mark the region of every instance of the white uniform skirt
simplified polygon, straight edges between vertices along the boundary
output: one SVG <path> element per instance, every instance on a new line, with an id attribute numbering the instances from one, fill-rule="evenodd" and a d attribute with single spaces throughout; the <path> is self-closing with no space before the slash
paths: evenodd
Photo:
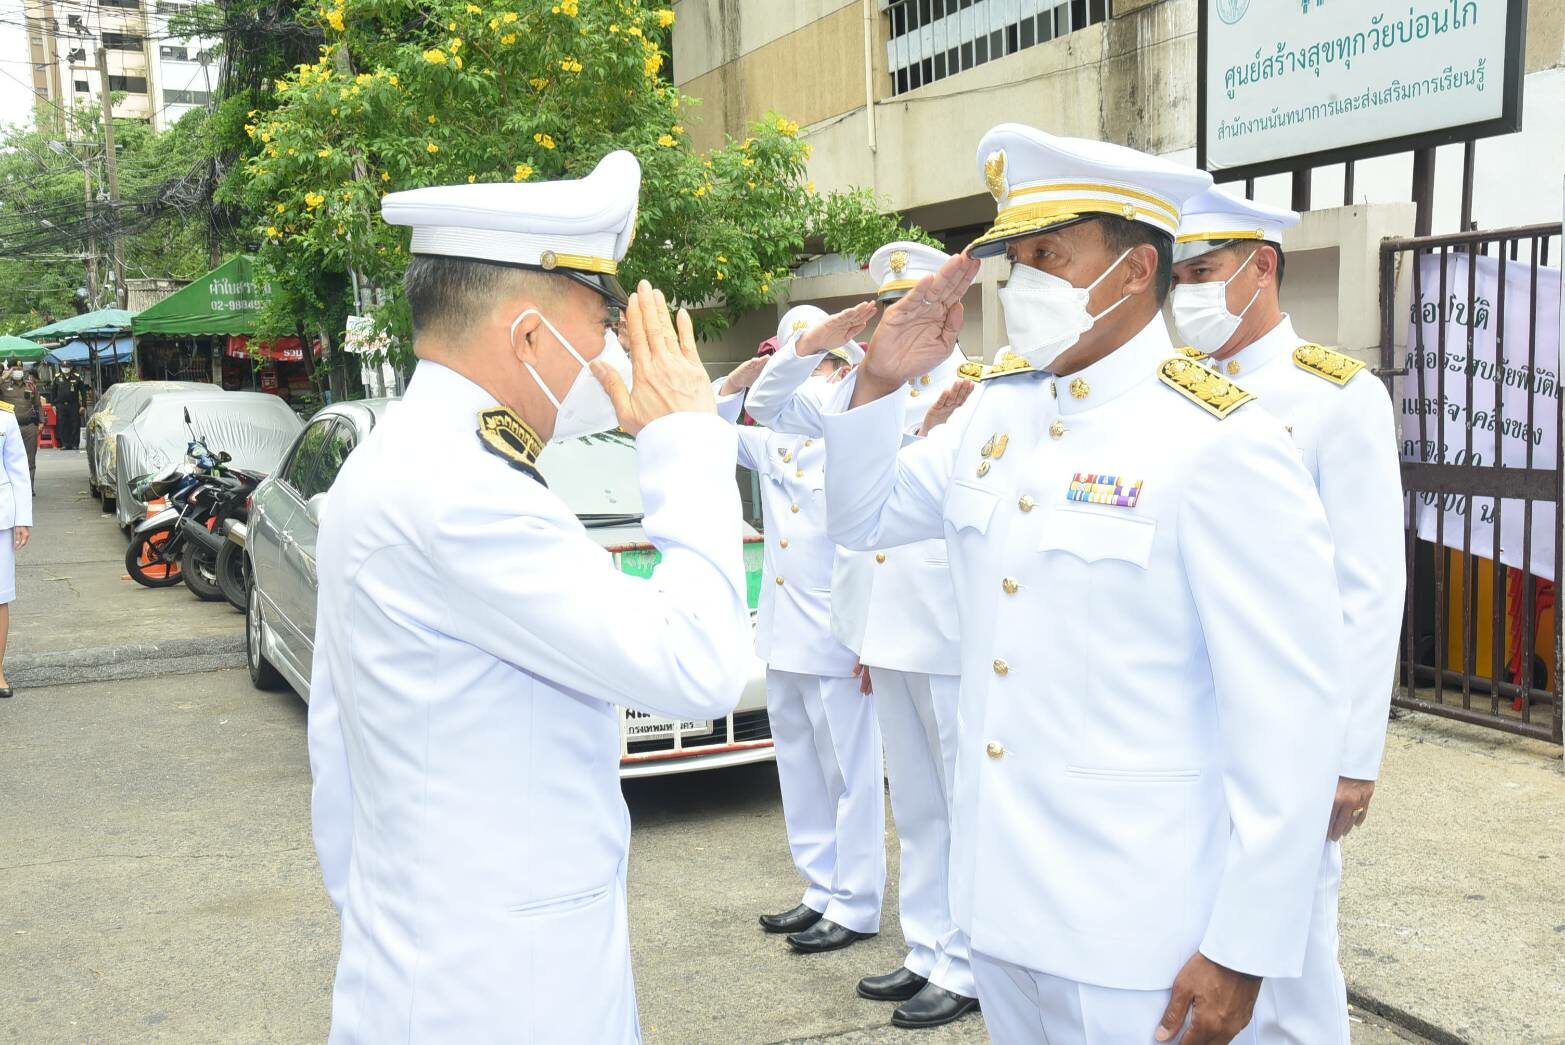
<path id="1" fill-rule="evenodd" d="M 7 604 L 16 601 L 15 558 L 13 539 L 13 529 L 0 530 L 0 604 Z"/>

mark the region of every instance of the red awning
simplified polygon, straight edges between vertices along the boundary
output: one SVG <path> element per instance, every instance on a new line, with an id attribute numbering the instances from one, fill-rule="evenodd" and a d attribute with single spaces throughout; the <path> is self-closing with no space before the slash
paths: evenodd
<path id="1" fill-rule="evenodd" d="M 236 358 L 249 358 L 257 354 L 263 359 L 284 362 L 303 362 L 305 358 L 302 339 L 292 336 L 258 342 L 253 353 L 249 344 L 249 339 L 242 335 L 230 335 L 227 341 L 226 355 Z M 318 352 L 318 340 L 312 342 L 312 350 Z"/>

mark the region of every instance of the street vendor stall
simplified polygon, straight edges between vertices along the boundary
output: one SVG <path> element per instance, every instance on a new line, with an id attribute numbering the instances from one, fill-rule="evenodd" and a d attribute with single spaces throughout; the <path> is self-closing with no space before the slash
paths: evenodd
<path id="1" fill-rule="evenodd" d="M 25 332 L 22 337 L 35 342 L 80 342 L 87 352 L 81 359 L 96 395 L 121 377 L 120 366 L 114 362 L 116 357 L 115 344 L 131 335 L 135 313 L 127 309 L 106 308 L 74 316 Z"/>

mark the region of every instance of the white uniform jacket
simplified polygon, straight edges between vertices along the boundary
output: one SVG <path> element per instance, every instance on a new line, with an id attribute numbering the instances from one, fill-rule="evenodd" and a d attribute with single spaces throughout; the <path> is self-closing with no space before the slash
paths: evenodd
<path id="1" fill-rule="evenodd" d="M 1156 376 L 1172 349 L 1161 316 L 1119 350 L 1068 379 L 1028 374 L 984 382 L 954 419 L 901 453 L 902 415 L 894 396 L 825 419 L 834 457 L 827 487 L 832 536 L 861 549 L 946 534 L 962 635 L 961 725 L 953 816 L 952 912 L 977 952 L 1079 982 L 1129 989 L 1165 989 L 1195 950 L 1226 966 L 1260 976 L 1299 976 L 1346 713 L 1339 672 L 1341 621 L 1326 518 L 1281 424 L 1258 408 L 1242 407 L 1221 421 Z"/>
<path id="2" fill-rule="evenodd" d="M 936 539 L 866 552 L 838 549 L 833 566 L 831 612 L 832 634 L 868 665 L 926 674 L 956 675 L 960 669 L 960 651 L 945 541 Z M 821 358 L 795 354 L 796 337 L 779 348 L 747 394 L 744 407 L 759 422 L 776 430 L 814 437 L 823 436 L 823 401 L 800 388 Z M 957 368 L 965 359 L 958 348 L 939 368 L 909 382 L 899 396 L 904 406 L 903 430 L 911 439 L 940 393 L 957 379 Z M 839 410 L 851 397 L 851 384 L 836 385 L 825 403 L 836 403 Z"/>
<path id="3" fill-rule="evenodd" d="M 1382 758 L 1404 607 L 1406 579 L 1403 498 L 1394 415 L 1390 396 L 1373 374 L 1360 369 L 1340 385 L 1293 360 L 1303 344 L 1286 315 L 1275 329 L 1225 361 L 1209 360 L 1209 365 L 1234 378 L 1257 397 L 1259 405 L 1285 423 L 1318 489 L 1335 545 L 1335 567 L 1344 618 L 1344 659 L 1351 710 L 1340 775 L 1355 779 L 1376 780 Z"/>
<path id="4" fill-rule="evenodd" d="M 646 533 L 664 557 L 650 580 L 622 574 L 557 495 L 480 444 L 476 416 L 495 399 L 452 370 L 423 361 L 406 396 L 347 461 L 330 494 L 318 542 L 319 611 L 309 718 L 315 840 L 328 890 L 342 917 L 342 941 L 333 999 L 332 1041 L 625 1041 L 638 1039 L 625 924 L 624 881 L 630 825 L 618 782 L 618 704 L 672 717 L 720 718 L 737 703 L 748 658 L 748 624 L 732 428 L 713 415 L 680 414 L 651 423 L 637 438 Z"/>
<path id="5" fill-rule="evenodd" d="M 0 410 L 0 455 L 3 459 L 3 467 L 0 471 L 0 530 L 8 530 L 18 526 L 31 527 L 33 523 L 31 474 L 28 467 L 25 447 L 15 414 L 11 409 Z"/>

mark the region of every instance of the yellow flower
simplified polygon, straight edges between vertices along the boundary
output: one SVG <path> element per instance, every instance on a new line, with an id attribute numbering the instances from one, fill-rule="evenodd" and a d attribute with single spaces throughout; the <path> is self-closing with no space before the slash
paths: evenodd
<path id="1" fill-rule="evenodd" d="M 330 114 L 334 116 L 338 115 L 339 111 L 337 107 L 332 107 L 330 110 Z"/>
<path id="2" fill-rule="evenodd" d="M 256 131 L 255 125 L 251 124 L 247 124 L 243 126 L 247 136 L 252 138 L 255 137 Z"/>
<path id="3" fill-rule="evenodd" d="M 438 123 L 438 117 L 434 114 L 429 114 L 427 117 L 427 123 L 431 125 Z"/>
<path id="4" fill-rule="evenodd" d="M 275 239 L 280 236 L 279 230 L 274 226 L 269 226 L 266 230 L 266 235 L 270 238 Z"/>
<path id="5" fill-rule="evenodd" d="M 575 73 L 580 73 L 583 68 L 582 64 L 574 58 L 566 58 L 559 63 L 561 69 L 568 72 Z"/>
<path id="6" fill-rule="evenodd" d="M 287 209 L 287 205 L 283 203 L 277 203 L 275 206 L 275 212 L 279 214 L 285 213 Z"/>
<path id="7" fill-rule="evenodd" d="M 747 182 L 748 189 L 753 190 L 756 188 L 756 184 L 753 180 Z"/>
<path id="8" fill-rule="evenodd" d="M 806 184 L 805 188 L 807 193 L 812 195 L 816 193 L 816 186 L 812 179 Z"/>
<path id="9" fill-rule="evenodd" d="M 556 147 L 554 139 L 550 135 L 542 133 L 535 133 L 533 140 L 544 148 L 552 150 Z"/>
<path id="10" fill-rule="evenodd" d="M 247 111 L 247 116 L 252 118 L 256 116 L 259 111 L 260 110 L 254 109 Z"/>
<path id="11" fill-rule="evenodd" d="M 741 160 L 742 166 L 746 167 L 753 166 L 755 161 L 751 157 L 746 157 Z"/>
<path id="12" fill-rule="evenodd" d="M 725 277 L 723 270 L 717 270 L 716 275 L 716 279 L 721 282 Z"/>
<path id="13" fill-rule="evenodd" d="M 508 33 L 501 36 L 500 41 L 502 45 L 506 45 L 508 46 L 514 44 L 517 38 L 516 33 Z"/>
<path id="14" fill-rule="evenodd" d="M 322 204 L 325 200 L 325 196 L 314 192 L 306 193 L 305 202 L 307 208 L 313 210 Z"/>
<path id="15" fill-rule="evenodd" d="M 678 134 L 683 133 L 684 128 L 680 125 L 676 124 L 677 125 L 673 125 L 671 129 L 672 133 Z"/>
<path id="16" fill-rule="evenodd" d="M 500 23 L 499 18 L 492 18 L 489 22 L 489 28 L 493 31 L 498 31 Z"/>
<path id="17" fill-rule="evenodd" d="M 523 181 L 530 177 L 533 173 L 534 169 L 530 164 L 523 163 L 516 165 L 512 178 L 513 181 Z"/>
<path id="18" fill-rule="evenodd" d="M 627 31 L 631 36 L 641 37 L 643 34 L 639 26 L 631 26 Z"/>
<path id="19" fill-rule="evenodd" d="M 721 254 L 717 254 L 717 261 L 721 263 L 727 263 L 728 260 L 725 255 Z"/>
<path id="20" fill-rule="evenodd" d="M 476 175 L 470 174 L 467 179 L 470 184 L 476 182 Z"/>
<path id="21" fill-rule="evenodd" d="M 447 61 L 447 54 L 442 50 L 437 48 L 424 51 L 423 56 L 426 61 L 433 64 L 445 64 Z"/>
<path id="22" fill-rule="evenodd" d="M 570 17 L 575 17 L 579 14 L 578 4 L 578 0 L 561 0 L 559 10 Z"/>
<path id="23" fill-rule="evenodd" d="M 783 117 L 778 117 L 775 123 L 776 129 L 785 136 L 793 136 L 798 133 L 800 126 L 797 122 L 791 121 Z"/>
<path id="24" fill-rule="evenodd" d="M 464 62 L 463 58 L 459 55 L 453 57 L 452 62 L 455 68 L 459 70 L 463 68 Z"/>
<path id="25" fill-rule="evenodd" d="M 426 145 L 426 152 L 432 155 L 439 152 L 439 146 L 431 142 Z"/>
<path id="26" fill-rule="evenodd" d="M 765 283 L 762 283 L 759 288 L 759 290 L 762 294 L 769 293 L 769 284 Z"/>
<path id="27" fill-rule="evenodd" d="M 392 73 L 387 76 L 388 83 L 396 87 L 399 83 L 399 79 L 396 73 Z"/>
<path id="28" fill-rule="evenodd" d="M 654 13 L 660 28 L 667 28 L 673 24 L 675 20 L 675 15 L 672 10 L 662 9 Z"/>
<path id="29" fill-rule="evenodd" d="M 448 21 L 448 30 L 454 31 L 457 27 L 455 21 Z"/>
<path id="30" fill-rule="evenodd" d="M 697 199 L 707 194 L 709 188 L 704 184 L 696 188 L 693 194 Z"/>
<path id="31" fill-rule="evenodd" d="M 813 146 L 807 143 L 804 147 L 804 155 L 807 160 L 813 155 Z"/>
<path id="32" fill-rule="evenodd" d="M 518 18 L 517 14 L 513 12 L 507 12 L 502 17 L 502 21 L 508 24 L 516 22 Z"/>
<path id="33" fill-rule="evenodd" d="M 331 154 L 331 148 L 322 148 L 317 151 L 317 156 L 320 158 L 328 158 Z"/>
<path id="34" fill-rule="evenodd" d="M 662 134 L 657 140 L 659 145 L 666 147 L 672 147 L 675 143 L 674 138 L 669 134 Z"/>
<path id="35" fill-rule="evenodd" d="M 612 34 L 617 34 L 620 32 L 620 28 L 618 24 L 614 23 L 609 26 L 609 32 Z"/>
<path id="36" fill-rule="evenodd" d="M 336 232 L 339 236 L 345 234 L 345 229 L 344 225 L 339 223 L 336 227 Z"/>
<path id="37" fill-rule="evenodd" d="M 543 90 L 548 86 L 550 81 L 545 78 L 533 78 L 528 81 L 531 86 L 537 90 Z"/>
<path id="38" fill-rule="evenodd" d="M 383 171 L 381 174 L 381 182 L 389 182 L 391 179 L 389 172 Z"/>
<path id="39" fill-rule="evenodd" d="M 327 12 L 323 12 L 330 27 L 335 31 L 342 32 L 345 28 L 342 9 L 338 8 Z"/>
<path id="40" fill-rule="evenodd" d="M 262 131 L 260 136 L 263 143 L 270 142 L 272 139 L 272 134 L 268 131 Z"/>
<path id="41" fill-rule="evenodd" d="M 453 54 L 461 50 L 464 41 L 459 37 L 455 37 L 451 39 L 449 46 L 450 50 Z"/>
<path id="42" fill-rule="evenodd" d="M 656 75 L 661 68 L 663 61 L 661 54 L 654 54 L 645 59 L 643 67 L 644 75 L 650 78 Z"/>
<path id="43" fill-rule="evenodd" d="M 470 14 L 478 14 L 482 13 L 482 8 L 476 5 L 469 3 L 465 7 L 466 12 Z"/>
<path id="44" fill-rule="evenodd" d="M 292 156 L 297 154 L 297 150 L 291 146 L 287 151 L 288 155 Z"/>

